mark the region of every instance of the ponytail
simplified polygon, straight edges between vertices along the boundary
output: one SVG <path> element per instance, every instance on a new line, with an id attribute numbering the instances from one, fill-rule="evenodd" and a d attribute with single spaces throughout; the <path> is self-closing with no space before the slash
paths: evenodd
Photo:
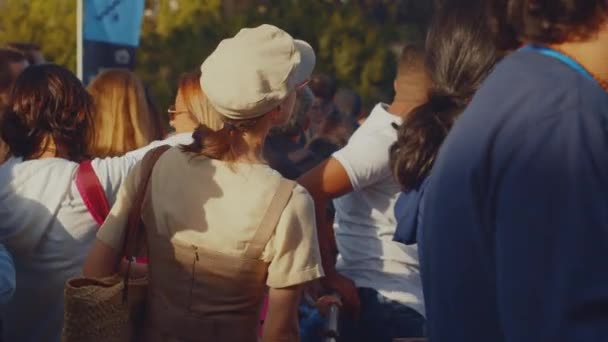
<path id="1" fill-rule="evenodd" d="M 405 118 L 402 125 L 398 128 L 398 137 L 396 142 L 390 149 L 390 167 L 395 177 L 405 191 L 416 189 L 430 173 L 439 150 L 454 122 L 470 101 L 500 57 L 494 38 L 488 27 L 486 8 L 471 3 L 466 6 L 444 6 L 436 12 L 427 35 L 425 64 L 433 83 L 427 102 L 414 110 Z"/>
<path id="2" fill-rule="evenodd" d="M 404 191 L 409 191 L 418 187 L 429 174 L 440 147 L 452 126 L 456 118 L 466 105 L 464 101 L 457 98 L 439 94 L 431 94 L 427 102 L 413 110 L 404 120 L 400 126 L 394 125 L 397 130 L 398 140 L 390 147 L 390 167 L 395 177 Z"/>
<path id="3" fill-rule="evenodd" d="M 243 120 L 235 120 L 222 118 L 224 123 L 222 128 L 216 131 L 203 124 L 199 125 L 192 135 L 193 143 L 181 147 L 182 151 L 187 152 L 204 155 L 212 159 L 220 160 L 228 162 L 235 162 L 238 156 L 234 149 L 236 145 L 243 142 L 243 133 L 255 127 L 259 121 L 259 118 Z"/>

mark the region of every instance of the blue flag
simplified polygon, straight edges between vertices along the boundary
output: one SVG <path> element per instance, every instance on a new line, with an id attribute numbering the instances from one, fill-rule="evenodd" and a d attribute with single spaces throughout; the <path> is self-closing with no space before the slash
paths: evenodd
<path id="1" fill-rule="evenodd" d="M 138 46 L 145 5 L 145 0 L 82 0 L 83 7 L 82 11 L 83 25 L 83 51 L 82 55 L 83 77 L 83 83 L 88 83 L 102 70 L 108 68 L 120 68 L 133 69 L 135 65 L 135 53 Z"/>
<path id="2" fill-rule="evenodd" d="M 145 0 L 84 0 L 84 40 L 132 46 L 136 48 L 139 44 L 139 40 L 144 10 Z"/>

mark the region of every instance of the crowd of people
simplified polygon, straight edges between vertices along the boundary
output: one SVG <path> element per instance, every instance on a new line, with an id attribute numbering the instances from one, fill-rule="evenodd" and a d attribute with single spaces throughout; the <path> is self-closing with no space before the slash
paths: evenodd
<path id="1" fill-rule="evenodd" d="M 608 178 L 608 0 L 447 0 L 438 2 L 424 44 L 406 44 L 397 61 L 393 101 L 377 104 L 367 113 L 358 94 L 327 75 L 315 73 L 316 55 L 311 45 L 270 24 L 242 30 L 221 42 L 196 71 L 183 74 L 177 87 L 175 101 L 166 113 L 158 111 L 147 88 L 132 70 L 105 69 L 86 87 L 67 69 L 47 62 L 35 44 L 13 43 L 0 50 L 0 304 L 2 341 L 62 341 L 66 282 L 73 278 L 105 279 L 117 273 L 148 281 L 143 341 L 323 341 L 329 306 L 340 306 L 337 341 L 386 341 L 427 339 L 432 342 L 473 341 L 485 342 L 600 341 L 608 340 L 608 199 L 605 195 Z M 124 258 L 134 214 L 143 229 L 137 259 Z"/>

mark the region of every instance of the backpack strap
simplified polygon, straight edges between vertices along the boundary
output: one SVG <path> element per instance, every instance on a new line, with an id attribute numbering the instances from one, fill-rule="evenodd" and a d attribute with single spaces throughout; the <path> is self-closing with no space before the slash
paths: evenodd
<path id="1" fill-rule="evenodd" d="M 273 198 L 252 239 L 245 249 L 245 257 L 251 259 L 257 259 L 262 255 L 263 251 L 271 236 L 274 232 L 282 214 L 292 195 L 293 190 L 296 185 L 296 182 L 283 178 L 281 180 Z"/>
<path id="2" fill-rule="evenodd" d="M 75 179 L 77 188 L 89 212 L 97 224 L 102 225 L 111 210 L 104 190 L 92 166 L 91 160 L 86 160 L 80 164 L 77 170 Z"/>

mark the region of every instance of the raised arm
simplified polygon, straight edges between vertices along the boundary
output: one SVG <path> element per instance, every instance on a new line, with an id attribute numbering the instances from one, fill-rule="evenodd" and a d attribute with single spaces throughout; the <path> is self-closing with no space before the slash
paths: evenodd
<path id="1" fill-rule="evenodd" d="M 330 158 L 324 162 L 303 175 L 298 181 L 303 187 L 307 189 L 314 201 L 320 249 L 326 276 L 335 273 L 335 265 L 337 250 L 332 224 L 325 213 L 330 201 L 335 198 L 354 191 L 345 168 L 335 158 Z"/>
<path id="2" fill-rule="evenodd" d="M 96 173 L 104 189 L 109 202 L 112 206 L 114 202 L 121 185 L 138 162 L 151 150 L 160 146 L 165 145 L 175 146 L 183 144 L 188 144 L 192 142 L 191 133 L 183 133 L 174 135 L 164 140 L 160 140 L 152 142 L 146 146 L 130 152 L 122 156 L 118 157 L 98 158 L 94 159 L 92 163 Z"/>
<path id="3" fill-rule="evenodd" d="M 126 267 L 126 262 L 120 262 L 121 269 L 117 270 L 116 267 L 122 257 L 121 250 L 126 231 L 127 223 L 129 215 L 135 196 L 136 186 L 140 177 L 141 163 L 138 163 L 135 167 L 119 190 L 116 201 L 104 223 L 99 229 L 96 240 L 85 261 L 83 270 L 83 274 L 88 277 L 102 277 L 109 276 L 118 271 L 124 271 Z M 145 268 L 140 265 L 132 264 L 131 274 L 133 278 L 145 273 Z"/>
<path id="4" fill-rule="evenodd" d="M 332 224 L 325 213 L 327 207 L 331 200 L 353 191 L 353 187 L 345 169 L 339 161 L 334 158 L 330 158 L 305 174 L 298 180 L 301 185 L 307 189 L 313 198 L 315 207 L 317 228 L 318 229 L 319 243 L 325 276 L 322 280 L 323 285 L 327 288 L 338 292 L 342 298 L 347 309 L 357 315 L 360 307 L 360 302 L 355 285 L 351 280 L 337 273 L 335 268 L 336 258 L 338 252 L 333 229 Z"/>

